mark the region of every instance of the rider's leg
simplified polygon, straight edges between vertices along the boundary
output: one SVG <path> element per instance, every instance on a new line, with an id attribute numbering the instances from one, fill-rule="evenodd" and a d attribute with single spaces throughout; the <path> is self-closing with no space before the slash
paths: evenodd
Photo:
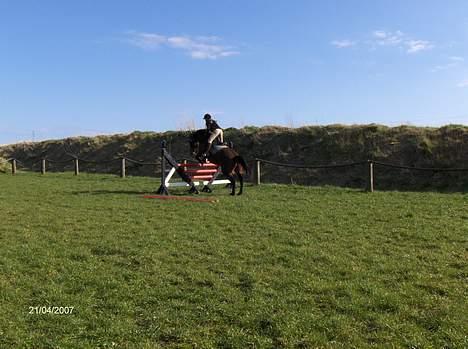
<path id="1" fill-rule="evenodd" d="M 211 143 L 222 134 L 222 130 L 221 129 L 217 129 L 215 130 L 211 132 L 210 131 L 210 135 L 207 141 L 209 142 L 207 143 Z"/>
<path id="2" fill-rule="evenodd" d="M 211 142 L 207 143 L 207 145 L 204 153 L 205 157 L 209 152 L 211 148 L 212 144 L 212 142 Z"/>
<path id="3" fill-rule="evenodd" d="M 200 158 L 201 158 L 202 162 L 205 162 L 207 160 L 207 156 L 211 148 L 212 144 L 212 142 L 208 142 L 206 145 L 206 146 Z"/>
<path id="4" fill-rule="evenodd" d="M 218 138 L 219 139 L 221 144 L 224 144 L 223 131 L 222 129 L 219 129 L 220 131 Z"/>
<path id="5" fill-rule="evenodd" d="M 206 148 L 202 156 L 202 157 L 206 158 L 211 148 L 212 144 L 213 141 L 219 136 L 222 131 L 221 129 L 216 129 L 210 133 L 210 135 L 207 141 L 208 143 Z"/>

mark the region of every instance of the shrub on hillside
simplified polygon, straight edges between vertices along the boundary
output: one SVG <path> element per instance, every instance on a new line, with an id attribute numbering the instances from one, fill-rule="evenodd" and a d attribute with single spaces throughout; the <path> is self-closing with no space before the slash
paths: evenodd
<path id="1" fill-rule="evenodd" d="M 10 169 L 10 165 L 6 159 L 0 157 L 0 171 L 1 173 L 5 173 L 9 171 Z"/>

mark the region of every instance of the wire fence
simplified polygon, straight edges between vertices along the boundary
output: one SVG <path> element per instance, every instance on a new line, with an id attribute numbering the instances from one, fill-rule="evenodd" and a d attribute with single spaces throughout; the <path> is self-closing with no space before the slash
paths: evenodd
<path id="1" fill-rule="evenodd" d="M 107 160 L 101 160 L 99 161 L 87 159 L 76 156 L 71 156 L 67 159 L 63 160 L 56 160 L 45 157 L 41 159 L 34 158 L 26 164 L 26 163 L 16 158 L 11 158 L 0 161 L 0 163 L 11 163 L 11 173 L 16 175 L 18 169 L 22 169 L 32 171 L 39 169 L 42 174 L 45 174 L 53 165 L 58 170 L 66 170 L 70 169 L 74 171 L 76 176 L 80 173 L 80 169 L 85 165 L 93 165 L 97 166 L 120 162 L 120 177 L 126 177 L 126 169 L 129 163 L 138 166 L 156 166 L 160 165 L 160 161 L 151 162 L 138 160 L 126 157 L 117 157 Z M 89 169 L 87 172 L 96 172 Z"/>
<path id="2" fill-rule="evenodd" d="M 456 168 L 434 167 L 422 167 L 402 165 L 392 163 L 370 160 L 351 162 L 336 164 L 314 165 L 302 164 L 284 163 L 263 159 L 257 158 L 250 163 L 254 168 L 251 178 L 254 184 L 259 185 L 262 183 L 262 164 L 276 167 L 280 167 L 296 169 L 308 169 L 313 170 L 349 168 L 363 166 L 367 168 L 364 182 L 366 190 L 373 192 L 376 186 L 374 168 L 375 166 L 379 167 L 396 169 L 413 171 L 436 172 L 446 173 L 449 172 L 459 173 L 468 171 L 467 167 Z M 120 169 L 119 174 L 122 178 L 126 177 L 126 171 L 129 163 L 135 166 L 154 166 L 158 168 L 161 164 L 161 157 L 157 161 L 137 160 L 132 158 L 121 156 L 111 158 L 113 159 L 99 161 L 82 158 L 68 153 L 69 159 L 57 160 L 46 157 L 40 159 L 36 158 L 28 158 L 33 160 L 27 164 L 19 159 L 13 158 L 0 160 L 0 164 L 11 163 L 11 173 L 16 174 L 19 168 L 34 171 L 40 170 L 41 174 L 45 174 L 52 165 L 58 170 L 73 170 L 76 176 L 80 173 L 80 169 L 85 165 L 93 165 L 97 166 L 120 162 Z M 181 162 L 194 160 L 183 159 Z M 96 172 L 88 169 L 88 172 Z"/>
<path id="3" fill-rule="evenodd" d="M 452 172 L 459 173 L 464 172 L 468 172 L 468 168 L 464 167 L 460 168 L 428 167 L 408 166 L 372 160 L 342 163 L 340 164 L 316 165 L 297 164 L 276 162 L 264 159 L 256 158 L 255 161 L 253 176 L 254 174 L 254 183 L 260 186 L 262 175 L 262 164 L 271 165 L 277 167 L 281 167 L 297 169 L 308 169 L 313 170 L 349 168 L 359 166 L 366 166 L 367 169 L 365 179 L 365 189 L 371 192 L 375 191 L 376 184 L 374 167 L 377 166 L 395 169 L 417 171 L 433 172 L 435 173 L 439 172 L 443 173 Z"/>

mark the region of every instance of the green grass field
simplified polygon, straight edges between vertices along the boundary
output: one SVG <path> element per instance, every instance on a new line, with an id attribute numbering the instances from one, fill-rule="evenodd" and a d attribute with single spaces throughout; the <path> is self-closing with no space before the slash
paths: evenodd
<path id="1" fill-rule="evenodd" d="M 468 194 L 379 192 L 371 194 L 355 190 L 278 185 L 248 186 L 244 197 L 229 197 L 226 188 L 218 187 L 213 194 L 200 195 L 220 198 L 218 203 L 199 203 L 143 199 L 141 195 L 152 191 L 159 185 L 151 178 L 120 178 L 105 175 L 37 174 L 20 173 L 16 176 L 0 174 L 0 348 L 381 348 L 463 348 L 468 346 L 467 266 Z M 74 306 L 72 314 L 30 314 L 31 307 Z"/>

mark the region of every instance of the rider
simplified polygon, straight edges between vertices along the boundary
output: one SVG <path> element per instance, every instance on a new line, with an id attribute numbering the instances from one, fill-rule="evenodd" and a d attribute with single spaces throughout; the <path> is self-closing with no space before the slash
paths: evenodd
<path id="1" fill-rule="evenodd" d="M 208 153 L 211 148 L 212 144 L 212 142 L 216 139 L 218 139 L 219 143 L 222 144 L 224 143 L 223 136 L 223 131 L 216 121 L 212 118 L 210 114 L 205 114 L 203 118 L 205 121 L 206 127 L 209 133 L 208 143 L 206 149 L 202 155 L 201 158 L 206 159 Z"/>

